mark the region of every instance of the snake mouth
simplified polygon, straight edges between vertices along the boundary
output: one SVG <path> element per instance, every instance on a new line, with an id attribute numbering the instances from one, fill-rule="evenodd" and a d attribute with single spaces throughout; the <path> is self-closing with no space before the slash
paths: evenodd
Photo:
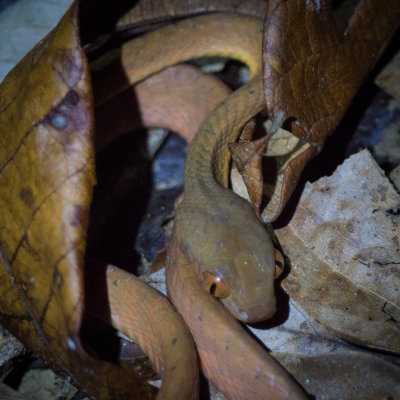
<path id="1" fill-rule="evenodd" d="M 276 310 L 275 303 L 275 299 L 272 299 L 271 301 L 259 304 L 252 305 L 245 307 L 241 308 L 231 301 L 227 299 L 221 300 L 235 318 L 243 322 L 248 323 L 253 323 L 262 321 L 271 318 L 274 314 Z"/>

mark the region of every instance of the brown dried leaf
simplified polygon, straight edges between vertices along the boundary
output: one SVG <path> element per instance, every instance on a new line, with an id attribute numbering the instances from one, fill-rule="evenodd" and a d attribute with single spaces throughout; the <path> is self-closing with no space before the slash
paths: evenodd
<path id="1" fill-rule="evenodd" d="M 273 221 L 279 216 L 291 194 L 297 185 L 299 177 L 298 171 L 302 171 L 309 160 L 313 156 L 315 149 L 308 143 L 302 141 L 289 132 L 281 129 L 273 135 L 267 150 L 267 156 L 276 168 L 267 168 L 268 174 L 264 176 L 265 183 L 264 186 L 264 193 L 269 199 L 268 203 L 262 211 L 262 217 L 265 222 Z M 277 171 L 275 175 L 273 171 Z"/>
<path id="2" fill-rule="evenodd" d="M 154 261 L 150 267 L 149 272 L 151 274 L 155 273 L 159 271 L 166 266 L 167 262 L 167 253 L 166 249 L 157 253 L 155 258 Z"/>
<path id="3" fill-rule="evenodd" d="M 239 195 L 256 204 L 261 201 L 261 197 L 265 196 L 268 200 L 267 204 L 261 209 L 261 216 L 264 221 L 273 221 L 278 217 L 285 204 L 284 200 L 290 197 L 292 191 L 296 185 L 298 176 L 292 173 L 300 168 L 302 169 L 308 160 L 308 156 L 313 150 L 309 144 L 303 142 L 292 134 L 284 129 L 280 129 L 272 135 L 268 143 L 267 150 L 263 157 L 256 158 L 253 162 L 252 167 L 252 178 L 245 182 L 243 177 L 234 167 L 231 172 L 231 178 L 233 190 Z M 265 122 L 266 131 L 270 130 L 273 122 L 269 120 Z M 248 195 L 252 192 L 252 196 Z"/>
<path id="4" fill-rule="evenodd" d="M 376 78 L 376 83 L 384 90 L 392 96 L 400 103 L 400 52 L 399 50 L 393 58 L 384 68 L 379 74 Z"/>
<path id="5" fill-rule="evenodd" d="M 326 0 L 306 5 L 292 0 L 276 0 L 268 2 L 266 14 L 264 36 L 264 74 L 265 92 L 268 111 L 273 115 L 283 111 L 294 135 L 311 146 L 289 163 L 283 175 L 283 187 L 278 208 L 266 219 L 274 219 L 280 212 L 294 189 L 296 183 L 306 163 L 320 151 L 327 137 L 339 123 L 359 88 L 378 59 L 400 22 L 400 3 L 396 0 L 361 0 L 343 36 L 337 32 L 330 1 Z"/>
<path id="6" fill-rule="evenodd" d="M 270 137 L 269 136 L 265 136 L 257 140 L 251 141 L 242 141 L 235 143 L 229 143 L 229 149 L 232 155 L 232 158 L 235 163 L 237 170 L 241 176 L 245 184 L 250 201 L 257 215 L 260 215 L 260 209 L 263 191 L 263 181 L 261 163 L 262 159 L 262 155 L 264 152 Z"/>
<path id="7" fill-rule="evenodd" d="M 72 0 L 60 0 L 55 3 L 50 4 L 45 0 L 25 0 L 16 2 L 4 9 L 2 4 L 2 10 L 0 14 L 0 83 L 6 75 L 36 44 L 40 40 L 54 28 L 71 4 Z"/>
<path id="8" fill-rule="evenodd" d="M 78 287 L 82 282 L 73 256 L 75 252 L 84 252 L 83 241 L 87 221 L 81 219 L 82 212 L 89 207 L 90 191 L 85 187 L 87 181 L 94 184 L 93 162 L 90 144 L 91 120 L 89 105 L 86 64 L 81 50 L 77 46 L 78 36 L 72 20 L 76 18 L 76 8 L 72 8 L 61 22 L 57 31 L 52 33 L 38 46 L 6 77 L 1 86 L 0 109 L 1 138 L 2 142 L 0 149 L 1 208 L 2 282 L 2 313 L 10 312 L 11 297 L 15 297 L 15 303 L 20 304 L 7 319 L 8 325 L 19 326 L 22 334 L 26 329 L 32 330 L 32 340 L 34 344 L 48 325 L 60 325 L 59 330 L 51 334 L 57 352 L 66 353 L 65 338 L 70 335 L 73 342 L 77 333 L 79 313 L 83 299 Z M 53 212 L 54 204 L 60 204 L 63 214 L 58 221 L 47 216 Z M 40 339 L 37 346 L 51 359 L 55 356 Z M 51 251 L 41 244 L 51 236 L 55 247 Z M 71 281 L 78 289 L 73 293 L 67 291 Z M 63 314 L 71 314 L 72 318 L 59 320 Z M 33 300 L 36 305 L 27 309 L 27 303 Z M 18 321 L 18 314 L 25 322 L 25 326 Z M 49 292 L 42 290 L 45 282 Z"/>
<path id="9" fill-rule="evenodd" d="M 3 400 L 31 400 L 31 397 L 27 397 L 25 394 L 21 394 L 16 391 L 9 386 L 3 383 L 0 383 L 0 398 Z"/>
<path id="10" fill-rule="evenodd" d="M 256 214 L 260 217 L 260 209 L 263 196 L 266 192 L 263 187 L 263 176 L 262 157 L 271 139 L 277 131 L 279 131 L 282 125 L 283 113 L 278 113 L 274 122 L 269 121 L 265 122 L 266 132 L 265 136 L 257 140 L 251 141 L 253 133 L 256 127 L 254 119 L 248 122 L 243 129 L 241 134 L 240 141 L 236 143 L 229 144 L 229 148 L 234 162 L 231 174 L 231 179 L 237 181 L 232 183 L 235 191 L 239 194 L 243 191 L 242 197 L 249 199 L 253 207 Z M 246 189 L 240 187 L 240 182 L 236 187 L 236 182 L 240 180 L 238 173 L 240 174 Z"/>
<path id="11" fill-rule="evenodd" d="M 333 354 L 329 353 L 315 356 L 296 356 L 285 353 L 273 353 L 274 357 L 302 384 L 305 389 L 317 399 L 331 400 L 342 399 L 358 399 L 362 400 L 393 399 L 400 397 L 400 388 L 399 383 L 400 367 L 393 364 L 371 354 L 352 351 L 348 351 Z"/>
<path id="12" fill-rule="evenodd" d="M 92 188 L 95 183 L 92 135 L 93 125 L 91 92 L 87 62 L 80 43 L 78 28 L 78 7 L 75 3 L 64 16 L 57 27 L 24 58 L 4 80 L 0 88 L 0 280 L 0 319 L 2 324 L 55 369 L 69 372 L 75 381 L 93 395 L 103 399 L 126 398 L 128 392 L 136 392 L 139 398 L 148 398 L 149 390 L 141 385 L 140 381 L 118 368 L 90 357 L 83 348 L 79 334 L 83 305 L 83 268 L 88 217 Z"/>
<path id="13" fill-rule="evenodd" d="M 345 339 L 357 343 L 394 352 L 400 352 L 400 343 L 399 264 L 399 240 L 400 234 L 398 218 L 389 211 L 400 203 L 400 197 L 383 175 L 367 151 L 351 157 L 330 177 L 321 179 L 312 185 L 307 184 L 296 212 L 289 226 L 276 232 L 286 254 L 292 262 L 291 272 L 282 284 L 284 288 L 294 300 L 314 318 Z"/>
<path id="14" fill-rule="evenodd" d="M 294 118 L 291 124 L 292 131 L 295 135 L 320 147 L 339 122 L 368 73 L 375 64 L 390 38 L 400 23 L 400 3 L 395 0 L 380 1 L 376 0 L 361 0 L 343 36 L 337 33 L 330 0 L 322 0 L 318 6 L 308 6 L 289 0 L 268 2 L 265 26 L 265 91 L 268 108 L 274 113 L 284 110 L 286 118 Z"/>

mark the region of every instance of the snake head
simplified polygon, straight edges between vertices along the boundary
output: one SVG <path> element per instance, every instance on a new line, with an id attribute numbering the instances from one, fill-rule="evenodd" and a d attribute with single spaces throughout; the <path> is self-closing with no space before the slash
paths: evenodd
<path id="1" fill-rule="evenodd" d="M 249 203 L 236 196 L 235 202 L 241 202 L 233 208 L 240 208 L 241 213 L 225 214 L 226 208 L 219 208 L 216 213 L 211 213 L 208 208 L 204 213 L 198 209 L 190 215 L 187 209 L 183 211 L 186 217 L 184 224 L 180 223 L 177 231 L 178 239 L 191 262 L 197 269 L 204 288 L 221 301 L 234 317 L 244 322 L 254 322 L 264 320 L 271 317 L 274 313 L 276 304 L 274 291 L 275 259 L 275 251 L 272 241 L 268 232 L 256 217 Z M 180 216 L 178 211 L 177 215 L 178 221 Z"/>
<path id="2" fill-rule="evenodd" d="M 274 291 L 275 256 L 274 249 L 268 235 L 260 229 L 257 236 L 249 237 L 249 232 L 243 236 L 243 229 L 238 229 L 234 227 L 225 225 L 220 231 L 224 231 L 221 240 L 215 242 L 214 264 L 212 268 L 202 273 L 203 287 L 221 301 L 234 317 L 244 322 L 256 322 L 270 318 L 275 312 L 276 305 Z M 251 240 L 251 246 L 247 245 L 246 240 Z M 223 256 L 227 252 L 229 257 Z M 255 241 L 258 245 L 253 247 Z"/>

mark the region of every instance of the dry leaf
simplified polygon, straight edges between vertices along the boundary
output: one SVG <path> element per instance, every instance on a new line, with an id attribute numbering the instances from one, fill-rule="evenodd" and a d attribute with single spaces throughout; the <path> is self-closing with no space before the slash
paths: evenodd
<path id="1" fill-rule="evenodd" d="M 269 136 L 265 136 L 255 141 L 242 141 L 235 143 L 231 143 L 228 145 L 236 168 L 232 170 L 232 179 L 234 179 L 235 170 L 237 170 L 246 186 L 246 190 L 249 199 L 257 215 L 260 215 L 260 209 L 263 191 L 263 181 L 261 165 L 262 157 L 270 137 Z"/>
<path id="2" fill-rule="evenodd" d="M 94 183 L 92 150 L 90 146 L 91 124 L 90 102 L 87 83 L 87 68 L 83 53 L 77 45 L 79 40 L 75 27 L 71 22 L 76 16 L 77 8 L 72 8 L 61 21 L 57 32 L 52 33 L 21 62 L 2 82 L 0 99 L 2 143 L 0 150 L 1 207 L 2 283 L 2 313 L 9 312 L 8 306 L 14 302 L 19 305 L 9 318 L 9 323 L 19 325 L 18 315 L 26 322 L 20 326 L 21 334 L 27 330 L 32 331 L 32 340 L 41 352 L 49 353 L 49 359 L 56 357 L 39 338 L 45 327 L 57 326 L 61 322 L 59 330 L 51 334 L 57 352 L 64 353 L 68 352 L 65 340 L 69 336 L 74 344 L 83 297 L 79 290 L 82 279 L 78 271 L 74 254 L 85 251 L 83 242 L 87 222 L 81 219 L 82 211 L 89 208 L 90 190 L 86 183 Z M 60 219 L 53 218 L 54 204 L 59 204 Z M 42 246 L 50 237 L 53 243 L 51 250 L 46 246 Z M 67 287 L 71 284 L 78 289 L 72 294 Z M 70 316 L 67 320 L 59 321 L 63 314 Z M 33 300 L 35 304 L 28 307 L 26 302 Z M 42 99 L 38 105 L 37 98 Z"/>
<path id="3" fill-rule="evenodd" d="M 272 2 L 268 3 L 264 48 L 265 52 L 265 91 L 268 108 L 273 113 L 284 111 L 285 117 L 294 119 L 291 123 L 292 132 L 297 136 L 320 147 L 338 123 L 351 102 L 355 94 L 378 59 L 390 38 L 400 23 L 400 5 L 397 0 L 371 1 L 361 0 L 343 36 L 337 33 L 330 1 L 324 0 L 318 7 L 308 6 L 291 1 L 278 3 Z"/>
<path id="4" fill-rule="evenodd" d="M 235 193 L 247 199 L 255 204 L 260 204 L 262 196 L 267 199 L 266 205 L 262 204 L 261 212 L 262 218 L 265 222 L 273 221 L 279 216 L 278 211 L 282 209 L 285 203 L 285 199 L 289 198 L 289 193 L 291 186 L 285 184 L 289 178 L 294 186 L 298 177 L 291 173 L 300 168 L 302 169 L 308 160 L 308 156 L 313 150 L 310 144 L 303 142 L 292 134 L 284 129 L 279 129 L 270 139 L 265 153 L 262 158 L 258 152 L 256 152 L 257 157 L 252 161 L 252 179 L 246 184 L 236 168 L 232 168 L 231 175 L 232 186 Z M 264 123 L 266 133 L 270 130 L 273 123 L 270 119 Z M 248 196 L 250 192 L 253 196 Z"/>
<path id="5" fill-rule="evenodd" d="M 31 397 L 26 396 L 25 394 L 23 395 L 19 393 L 13 389 L 9 386 L 3 383 L 0 383 L 0 398 L 3 400 L 31 400 Z"/>
<path id="6" fill-rule="evenodd" d="M 391 61 L 386 65 L 376 78 L 376 83 L 384 90 L 389 94 L 395 98 L 400 103 L 400 51 L 398 51 Z"/>
<path id="7" fill-rule="evenodd" d="M 393 169 L 389 175 L 389 177 L 394 186 L 399 193 L 400 191 L 400 165 L 397 166 L 397 167 Z"/>
<path id="8" fill-rule="evenodd" d="M 273 355 L 280 363 L 302 383 L 306 390 L 317 399 L 325 400 L 348 399 L 357 400 L 395 399 L 400 398 L 400 387 L 399 383 L 400 367 L 373 355 L 354 351 L 331 354 L 326 354 L 314 356 L 295 356 L 283 353 Z"/>
<path id="9" fill-rule="evenodd" d="M 273 115 L 283 111 L 287 122 L 293 134 L 300 139 L 300 143 L 309 145 L 288 164 L 281 179 L 282 187 L 278 185 L 275 191 L 280 200 L 275 210 L 271 204 L 263 215 L 266 220 L 273 220 L 278 216 L 294 189 L 301 173 L 307 162 L 320 151 L 327 137 L 339 123 L 352 100 L 399 25 L 400 21 L 400 3 L 396 0 L 361 0 L 349 22 L 347 29 L 343 35 L 337 32 L 330 0 L 307 4 L 290 1 L 270 1 L 267 6 L 264 35 L 264 85 L 268 111 Z"/>
<path id="10" fill-rule="evenodd" d="M 147 398 L 150 389 L 116 366 L 99 361 L 89 356 L 83 348 L 79 334 L 83 308 L 83 269 L 85 242 L 92 188 L 95 182 L 92 136 L 93 120 L 87 61 L 81 47 L 78 30 L 78 6 L 74 4 L 55 29 L 24 58 L 4 80 L 0 88 L 0 128 L 1 134 L 0 159 L 0 277 L 2 284 L 0 288 L 0 315 L 1 323 L 56 370 L 67 370 L 74 380 L 94 395 L 106 399 L 122 398 L 129 392 L 137 392 L 139 398 Z"/>
<path id="11" fill-rule="evenodd" d="M 400 263 L 399 242 L 400 235 L 398 216 L 390 211 L 400 203 L 400 196 L 391 186 L 366 150 L 345 161 L 331 177 L 321 179 L 312 185 L 307 183 L 294 217 L 287 227 L 276 232 L 286 254 L 291 259 L 292 267 L 290 273 L 282 284 L 290 296 L 311 316 L 347 340 L 368 346 L 400 353 L 399 302 L 399 267 Z"/>
<path id="12" fill-rule="evenodd" d="M 0 213 L 4 236 L 0 236 L 3 275 L 6 282 L 1 304 L 2 322 L 30 348 L 57 370 L 67 371 L 78 385 L 95 397 L 116 399 L 130 397 L 145 399 L 153 396 L 154 390 L 120 368 L 91 358 L 84 350 L 80 336 L 83 307 L 83 267 L 88 213 L 94 181 L 92 130 L 93 124 L 91 97 L 87 65 L 78 34 L 78 7 L 74 5 L 55 30 L 24 59 L 8 76 L 2 85 L 0 102 L 2 131 L 10 134 L 2 137 L 6 146 L 0 149 L 2 187 L 1 200 L 5 204 Z M 123 315 L 115 313 L 114 323 L 117 327 Z M 17 110 L 25 110 L 24 118 L 16 118 Z M 226 88 L 221 86 L 223 95 L 227 94 Z M 41 244 L 44 236 L 47 240 L 46 245 Z M 218 102 L 222 95 L 213 98 Z M 183 71 L 193 70 L 188 66 Z M 214 106 L 210 102 L 205 108 Z"/>

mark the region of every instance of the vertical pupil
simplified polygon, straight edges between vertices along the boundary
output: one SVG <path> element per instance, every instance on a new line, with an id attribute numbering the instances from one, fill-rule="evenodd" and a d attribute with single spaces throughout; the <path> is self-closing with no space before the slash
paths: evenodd
<path id="1" fill-rule="evenodd" d="M 216 289 L 216 283 L 212 283 L 209 290 L 210 294 L 215 295 Z"/>

